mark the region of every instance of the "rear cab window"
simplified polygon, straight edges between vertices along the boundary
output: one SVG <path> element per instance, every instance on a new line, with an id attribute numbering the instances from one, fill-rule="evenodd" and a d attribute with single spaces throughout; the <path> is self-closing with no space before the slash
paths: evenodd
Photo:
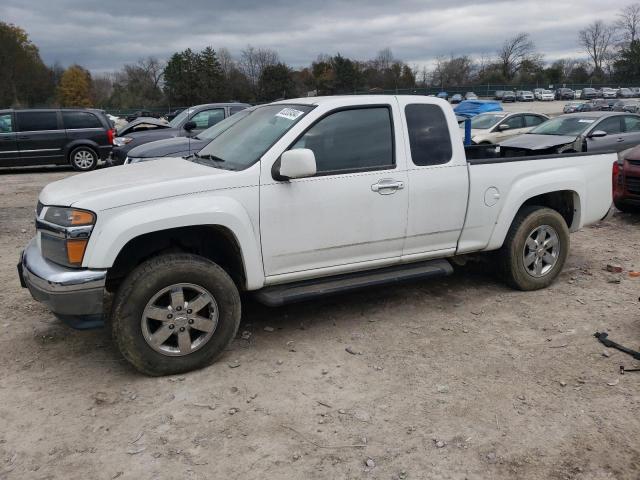
<path id="1" fill-rule="evenodd" d="M 405 113 L 410 143 L 412 162 L 417 166 L 428 166 L 446 164 L 452 159 L 452 145 L 446 118 L 441 108 L 432 104 L 410 104 L 405 107 Z"/>
<path id="2" fill-rule="evenodd" d="M 58 130 L 58 125 L 57 112 L 55 111 L 38 112 L 22 111 L 16 112 L 18 128 L 19 132 L 29 132 L 53 130 Z"/>

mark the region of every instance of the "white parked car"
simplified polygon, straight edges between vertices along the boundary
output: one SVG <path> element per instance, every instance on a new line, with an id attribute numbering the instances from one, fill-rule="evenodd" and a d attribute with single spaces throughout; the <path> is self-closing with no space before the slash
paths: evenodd
<path id="1" fill-rule="evenodd" d="M 97 326 L 109 314 L 108 328 L 124 357 L 139 370 L 150 375 L 174 374 L 202 367 L 217 359 L 236 335 L 241 317 L 241 291 L 271 306 L 317 296 L 411 279 L 428 279 L 452 273 L 451 257 L 497 251 L 491 258 L 508 284 L 523 291 L 545 288 L 559 275 L 569 252 L 569 233 L 604 218 L 612 202 L 611 176 L 616 154 L 535 157 L 490 158 L 497 148 L 465 150 L 453 110 L 446 101 L 430 97 L 373 95 L 300 98 L 258 106 L 192 157 L 164 159 L 86 173 L 49 184 L 41 192 L 36 212 L 37 235 L 25 248 L 18 268 L 22 284 L 60 318 L 79 327 Z M 113 294 L 112 308 L 105 310 L 105 294 Z"/>
<path id="2" fill-rule="evenodd" d="M 549 90 L 543 90 L 540 95 L 538 99 L 538 100 L 543 101 L 551 101 L 555 100 L 555 96 L 553 91 Z"/>
<path id="3" fill-rule="evenodd" d="M 498 144 L 503 141 L 518 135 L 526 133 L 536 126 L 546 121 L 549 117 L 543 114 L 524 112 L 515 113 L 507 112 L 490 112 L 475 116 L 471 120 L 471 139 L 474 144 Z M 460 128 L 465 128 L 463 123 Z"/>

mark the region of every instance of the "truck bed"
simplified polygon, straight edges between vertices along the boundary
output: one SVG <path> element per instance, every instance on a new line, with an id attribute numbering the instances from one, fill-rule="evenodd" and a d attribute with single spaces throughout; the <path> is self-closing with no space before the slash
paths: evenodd
<path id="1" fill-rule="evenodd" d="M 542 204 L 549 200 L 545 195 L 552 192 L 562 197 L 568 208 L 566 218 L 570 230 L 574 231 L 600 220 L 607 214 L 612 204 L 612 168 L 617 159 L 617 153 L 579 153 L 555 155 L 504 157 L 496 146 L 465 146 L 470 186 L 466 219 L 458 244 L 457 254 L 476 251 L 493 250 L 500 247 L 519 208 L 526 201 L 533 205 Z"/>

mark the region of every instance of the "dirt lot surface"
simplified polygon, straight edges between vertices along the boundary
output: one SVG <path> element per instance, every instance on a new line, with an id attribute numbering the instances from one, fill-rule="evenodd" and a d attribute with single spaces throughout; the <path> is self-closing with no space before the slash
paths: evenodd
<path id="1" fill-rule="evenodd" d="M 219 362 L 201 371 L 170 378 L 145 378 L 125 364 L 105 331 L 77 332 L 61 324 L 19 285 L 15 266 L 22 248 L 33 234 L 33 210 L 41 186 L 72 173 L 64 169 L 0 174 L 0 326 L 0 479 L 594 479 L 640 479 L 640 373 L 618 374 L 619 365 L 634 366 L 632 357 L 605 348 L 592 337 L 595 330 L 608 330 L 611 338 L 636 349 L 640 343 L 640 278 L 630 278 L 628 270 L 640 270 L 640 216 L 622 215 L 572 235 L 572 252 L 561 278 L 548 290 L 530 293 L 512 291 L 478 267 L 466 266 L 449 279 L 383 288 L 273 310 L 247 301 L 239 336 Z M 626 271 L 617 274 L 604 271 L 607 264 L 620 264 Z"/>

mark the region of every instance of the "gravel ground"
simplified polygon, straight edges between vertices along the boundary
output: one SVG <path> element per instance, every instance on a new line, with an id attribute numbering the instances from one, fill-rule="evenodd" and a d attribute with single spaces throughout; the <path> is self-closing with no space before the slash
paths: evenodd
<path id="1" fill-rule="evenodd" d="M 636 349 L 640 341 L 640 278 L 629 277 L 628 270 L 640 270 L 639 216 L 616 214 L 612 219 L 572 235 L 572 253 L 559 280 L 547 290 L 527 293 L 512 291 L 477 266 L 460 267 L 449 279 L 382 288 L 272 310 L 247 300 L 239 335 L 219 362 L 206 369 L 178 377 L 146 378 L 136 373 L 120 357 L 105 331 L 77 332 L 65 327 L 19 286 L 15 267 L 21 249 L 33 234 L 33 212 L 38 192 L 46 183 L 73 174 L 65 169 L 0 173 L 0 312 L 0 366 L 0 479 L 209 479 L 214 478 L 267 479 L 636 479 L 640 478 L 640 373 L 618 374 L 619 365 L 634 366 L 633 358 L 601 346 L 592 336 L 596 330 L 608 330 L 611 338 Z M 621 264 L 624 273 L 606 273 L 606 264 Z"/>

